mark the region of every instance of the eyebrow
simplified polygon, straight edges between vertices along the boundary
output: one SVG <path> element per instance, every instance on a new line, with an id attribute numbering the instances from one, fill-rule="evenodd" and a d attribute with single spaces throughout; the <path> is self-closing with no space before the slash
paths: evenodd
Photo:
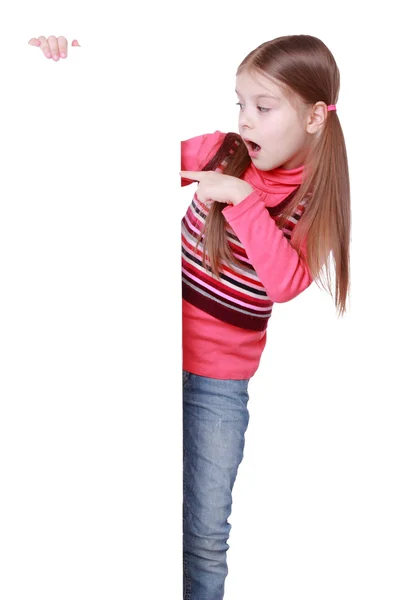
<path id="1" fill-rule="evenodd" d="M 258 94 L 251 96 L 256 99 L 261 98 L 273 98 L 271 99 L 279 100 L 279 98 L 270 94 Z M 235 89 L 236 94 L 240 95 L 240 93 Z"/>

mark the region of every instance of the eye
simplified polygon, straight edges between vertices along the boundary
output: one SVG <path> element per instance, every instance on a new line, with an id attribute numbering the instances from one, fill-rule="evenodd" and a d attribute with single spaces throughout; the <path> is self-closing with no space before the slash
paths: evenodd
<path id="1" fill-rule="evenodd" d="M 270 111 L 272 109 L 263 107 L 257 106 L 258 110 L 262 113 L 266 113 Z M 243 104 L 239 102 L 235 104 L 240 107 L 241 111 L 243 108 Z"/>

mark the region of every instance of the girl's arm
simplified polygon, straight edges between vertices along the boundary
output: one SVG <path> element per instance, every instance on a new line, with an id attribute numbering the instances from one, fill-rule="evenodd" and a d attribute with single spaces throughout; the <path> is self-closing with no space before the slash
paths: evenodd
<path id="1" fill-rule="evenodd" d="M 270 298 L 274 302 L 286 302 L 294 298 L 307 288 L 313 281 L 307 265 L 306 256 L 306 243 L 303 243 L 299 254 L 284 236 L 283 232 L 278 228 L 274 220 L 269 214 L 258 190 L 255 190 L 241 202 L 235 206 L 229 206 L 221 211 L 244 247 L 251 263 L 255 269 Z"/>
<path id="2" fill-rule="evenodd" d="M 181 142 L 181 171 L 200 171 L 203 167 L 216 152 L 223 140 L 226 134 L 216 130 L 214 133 L 197 136 Z M 195 182 L 192 180 L 181 178 L 181 187 Z"/>

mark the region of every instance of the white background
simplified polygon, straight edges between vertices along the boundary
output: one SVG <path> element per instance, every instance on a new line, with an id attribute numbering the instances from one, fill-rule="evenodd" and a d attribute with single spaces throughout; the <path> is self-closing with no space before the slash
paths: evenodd
<path id="1" fill-rule="evenodd" d="M 179 222 L 196 187 L 179 188 L 179 141 L 201 133 L 238 130 L 234 72 L 245 54 L 264 41 L 285 34 L 306 33 L 320 37 L 334 53 L 343 80 L 337 108 L 348 146 L 353 208 L 351 304 L 347 316 L 338 321 L 331 298 L 314 285 L 291 303 L 275 305 L 261 366 L 251 383 L 250 418 L 244 458 L 235 487 L 226 600 L 399 599 L 399 393 L 397 384 L 399 319 L 397 309 L 398 242 L 396 233 L 398 133 L 394 19 L 388 3 L 379 3 L 380 12 L 368 13 L 365 4 L 265 3 L 157 3 L 133 12 L 132 3 L 15 3 L 1 18 L 0 337 L 0 597 L 5 599 L 177 599 L 181 597 L 181 423 Z M 69 59 L 56 63 L 46 60 L 39 49 L 26 45 L 30 37 L 53 34 L 79 40 L 82 48 L 69 48 Z"/>

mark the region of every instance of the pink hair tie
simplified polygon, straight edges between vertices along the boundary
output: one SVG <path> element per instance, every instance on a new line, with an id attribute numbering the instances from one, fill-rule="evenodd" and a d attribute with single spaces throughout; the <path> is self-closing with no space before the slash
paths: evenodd
<path id="1" fill-rule="evenodd" d="M 327 105 L 327 110 L 330 111 L 336 110 L 336 105 L 329 105 L 328 107 Z"/>

